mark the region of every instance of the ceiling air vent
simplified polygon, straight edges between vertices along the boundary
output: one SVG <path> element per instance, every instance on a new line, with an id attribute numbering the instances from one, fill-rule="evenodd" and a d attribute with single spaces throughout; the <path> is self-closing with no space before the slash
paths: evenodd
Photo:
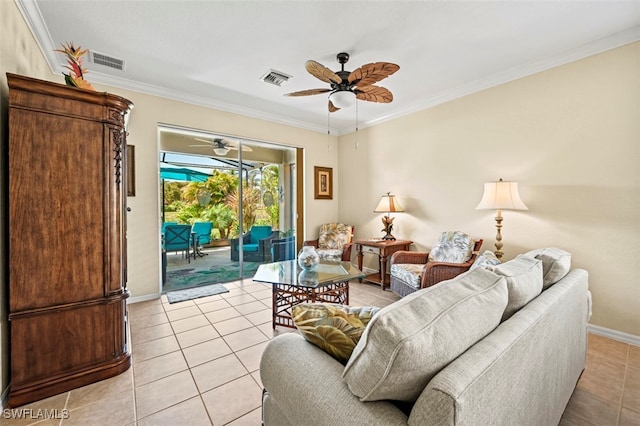
<path id="1" fill-rule="evenodd" d="M 267 83 L 269 83 L 277 86 L 281 86 L 291 78 L 292 76 L 276 70 L 271 69 L 261 77 L 261 80 Z"/>
<path id="2" fill-rule="evenodd" d="M 89 59 L 92 63 L 104 66 L 122 71 L 124 68 L 124 60 L 116 58 L 94 51 L 90 51 Z"/>

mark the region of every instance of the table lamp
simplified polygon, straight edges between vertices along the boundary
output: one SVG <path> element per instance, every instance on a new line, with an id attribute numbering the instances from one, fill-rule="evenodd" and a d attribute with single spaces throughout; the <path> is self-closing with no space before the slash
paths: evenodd
<path id="1" fill-rule="evenodd" d="M 502 223 L 502 210 L 528 210 L 528 208 L 521 199 L 519 195 L 518 186 L 518 182 L 506 182 L 501 179 L 497 182 L 490 182 L 484 183 L 484 192 L 481 200 L 476 209 L 489 209 L 498 211 L 495 218 L 497 231 L 495 247 L 496 247 L 495 255 L 499 260 L 503 255 L 502 248 L 503 246 L 501 233 Z"/>
<path id="2" fill-rule="evenodd" d="M 394 240 L 396 239 L 391 233 L 393 225 L 393 220 L 394 218 L 390 216 L 390 212 L 402 212 L 404 211 L 397 201 L 394 195 L 391 195 L 389 191 L 386 195 L 383 195 L 380 201 L 374 210 L 375 213 L 388 213 L 382 218 L 382 222 L 385 227 L 381 230 L 386 233 L 383 237 L 383 240 Z"/>

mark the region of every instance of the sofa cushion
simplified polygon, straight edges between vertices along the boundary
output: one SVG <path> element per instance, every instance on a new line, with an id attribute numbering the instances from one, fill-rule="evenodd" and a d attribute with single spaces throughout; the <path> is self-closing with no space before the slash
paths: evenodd
<path id="1" fill-rule="evenodd" d="M 320 260 L 334 262 L 338 262 L 342 260 L 343 250 L 341 249 L 317 249 L 316 252 L 318 253 Z"/>
<path id="2" fill-rule="evenodd" d="M 502 262 L 495 256 L 495 254 L 489 250 L 485 250 L 482 254 L 478 255 L 478 256 L 470 268 L 472 270 L 479 267 L 486 268 L 492 270 L 494 266 L 498 265 Z"/>
<path id="3" fill-rule="evenodd" d="M 542 292 L 542 260 L 521 256 L 504 263 L 493 267 L 493 272 L 506 278 L 508 293 L 508 303 L 503 316 L 503 320 L 507 319 Z"/>
<path id="4" fill-rule="evenodd" d="M 474 240 L 468 235 L 459 231 L 452 232 L 444 232 L 440 235 L 429 253 L 428 260 L 432 262 L 439 262 L 462 263 L 467 261 L 471 258 L 474 245 Z"/>
<path id="5" fill-rule="evenodd" d="M 342 305 L 318 303 L 304 303 L 293 306 L 292 311 L 292 317 L 295 325 L 306 340 L 322 349 L 340 362 L 344 363 L 349 359 L 365 328 L 371 319 L 380 309 L 371 307 L 350 307 Z"/>
<path id="6" fill-rule="evenodd" d="M 550 248 L 536 249 L 523 254 L 522 256 L 532 257 L 542 261 L 543 275 L 543 291 L 566 276 L 570 270 L 571 266 L 571 254 L 568 252 L 558 248 L 552 247 Z"/>
<path id="7" fill-rule="evenodd" d="M 505 279 L 485 269 L 479 268 L 452 279 L 413 293 L 384 308 L 370 321 L 345 368 L 343 376 L 352 393 L 365 402 L 385 399 L 414 402 L 431 378 L 468 348 L 489 333 L 499 324 L 508 299 Z"/>

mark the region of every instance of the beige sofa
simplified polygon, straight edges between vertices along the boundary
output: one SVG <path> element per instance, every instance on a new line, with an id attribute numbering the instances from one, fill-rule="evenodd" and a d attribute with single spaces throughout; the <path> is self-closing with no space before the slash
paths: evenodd
<path id="1" fill-rule="evenodd" d="M 370 321 L 346 366 L 296 333 L 281 335 L 272 340 L 264 351 L 260 369 L 263 386 L 263 424 L 268 425 L 515 425 L 552 425 L 558 423 L 585 365 L 588 316 L 590 312 L 587 271 L 577 269 L 571 270 L 563 251 L 537 250 L 493 269 L 476 268 L 456 278 L 416 292 L 383 309 Z"/>

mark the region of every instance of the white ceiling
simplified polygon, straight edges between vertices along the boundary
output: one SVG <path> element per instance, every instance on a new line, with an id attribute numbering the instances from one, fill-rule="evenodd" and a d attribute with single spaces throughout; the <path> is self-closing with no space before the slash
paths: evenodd
<path id="1" fill-rule="evenodd" d="M 157 95 L 326 133 L 329 124 L 334 134 L 348 133 L 356 129 L 356 107 L 344 109 L 327 116 L 327 96 L 285 97 L 284 93 L 329 86 L 304 71 L 305 60 L 313 59 L 334 70 L 340 70 L 335 55 L 343 50 L 352 56 L 345 69 L 352 70 L 366 63 L 384 61 L 398 64 L 401 70 L 379 83 L 395 95 L 391 104 L 357 102 L 357 127 L 365 127 L 609 49 L 640 40 L 640 0 L 614 1 L 272 1 L 264 0 L 242 1 L 168 0 L 161 1 L 67 0 L 16 0 L 54 72 L 62 73 L 65 57 L 52 51 L 65 41 L 126 61 L 124 72 L 87 62 L 89 81 Z M 266 84 L 260 79 L 270 68 L 294 76 L 282 87 Z"/>

